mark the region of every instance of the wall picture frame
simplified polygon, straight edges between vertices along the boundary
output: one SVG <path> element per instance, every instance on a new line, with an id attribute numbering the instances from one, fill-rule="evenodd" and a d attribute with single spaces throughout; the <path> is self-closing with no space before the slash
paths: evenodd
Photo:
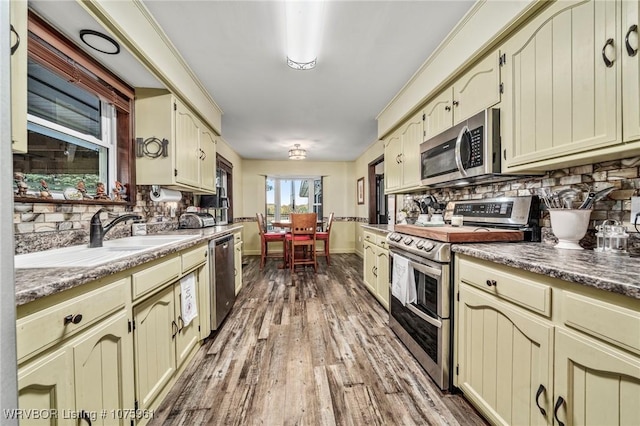
<path id="1" fill-rule="evenodd" d="M 364 177 L 362 177 L 357 180 L 357 204 L 362 205 L 360 204 L 364 204 L 365 197 L 364 192 Z"/>

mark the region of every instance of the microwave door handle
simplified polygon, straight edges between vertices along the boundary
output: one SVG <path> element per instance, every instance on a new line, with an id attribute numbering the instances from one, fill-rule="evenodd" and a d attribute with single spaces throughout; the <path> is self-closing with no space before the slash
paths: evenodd
<path id="1" fill-rule="evenodd" d="M 465 133 L 470 131 L 467 125 L 465 125 L 461 130 L 456 140 L 455 151 L 455 158 L 458 169 L 463 176 L 467 176 L 467 173 L 462 163 L 461 154 L 461 149 L 462 139 Z"/>

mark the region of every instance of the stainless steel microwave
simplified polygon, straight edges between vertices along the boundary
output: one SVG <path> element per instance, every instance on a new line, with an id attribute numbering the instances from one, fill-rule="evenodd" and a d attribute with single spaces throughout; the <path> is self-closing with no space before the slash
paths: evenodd
<path id="1" fill-rule="evenodd" d="M 514 177 L 500 174 L 501 170 L 500 153 L 500 120 L 499 109 L 485 109 L 479 113 L 424 142 L 420 146 L 421 160 L 421 182 L 423 186 L 435 187 L 453 185 L 463 185 L 483 181 L 496 181 Z"/>

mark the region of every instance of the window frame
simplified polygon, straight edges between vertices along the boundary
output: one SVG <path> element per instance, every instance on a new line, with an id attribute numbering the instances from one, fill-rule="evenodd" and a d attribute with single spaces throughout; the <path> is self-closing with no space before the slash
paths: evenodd
<path id="1" fill-rule="evenodd" d="M 123 202 L 104 200 L 77 200 L 72 201 L 29 198 L 29 202 L 46 202 L 84 204 L 100 204 L 135 205 L 136 199 L 135 162 L 133 124 L 134 89 L 108 70 L 29 9 L 28 24 L 28 36 L 27 49 L 29 58 L 52 72 L 97 96 L 102 102 L 112 106 L 113 115 L 112 126 L 103 129 L 111 134 L 115 133 L 117 138 L 111 138 L 115 145 L 109 147 L 109 156 L 114 156 L 115 161 L 109 161 L 108 172 L 111 180 L 117 180 L 123 183 L 127 189 L 128 200 Z M 112 187 L 114 182 L 104 182 L 107 186 Z"/>
<path id="2" fill-rule="evenodd" d="M 269 217 L 268 211 L 267 192 L 267 182 L 272 179 L 274 183 L 274 203 L 275 207 L 274 216 L 274 220 L 277 221 L 281 220 L 281 181 L 287 181 L 298 180 L 302 181 L 306 180 L 309 185 L 309 193 L 307 206 L 309 212 L 316 212 L 315 205 L 316 207 L 315 199 L 316 195 L 314 182 L 318 180 L 320 181 L 321 195 L 324 190 L 324 177 L 319 175 L 307 176 L 287 176 L 265 175 L 265 206 L 264 210 L 265 214 L 265 219 Z M 324 207 L 324 200 L 322 197 L 322 201 L 319 204 L 319 211 L 318 218 L 322 220 L 322 214 Z M 268 229 L 272 229 L 270 223 L 267 223 Z"/>

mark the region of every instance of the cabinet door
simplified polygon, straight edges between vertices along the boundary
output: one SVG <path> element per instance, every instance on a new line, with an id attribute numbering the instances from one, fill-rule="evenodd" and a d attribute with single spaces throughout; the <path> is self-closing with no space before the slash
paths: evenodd
<path id="1" fill-rule="evenodd" d="M 13 152 L 26 153 L 28 141 L 27 138 L 27 20 L 28 22 L 27 13 L 28 9 L 26 0 L 12 0 L 10 4 L 11 25 L 15 32 L 11 34 L 11 46 L 15 46 L 18 42 L 19 36 L 19 44 L 17 48 L 11 56 L 11 84 L 12 148 Z"/>
<path id="2" fill-rule="evenodd" d="M 200 316 L 196 317 L 187 325 L 184 323 L 182 311 L 182 291 L 181 283 L 179 282 L 174 285 L 175 313 L 176 323 L 178 328 L 174 338 L 175 342 L 176 360 L 176 365 L 178 369 L 193 350 L 199 340 L 199 332 L 198 328 L 200 323 Z M 195 271 L 182 279 L 194 279 L 196 283 L 196 289 L 194 297 L 197 297 L 197 290 L 200 283 L 198 281 L 198 275 Z"/>
<path id="3" fill-rule="evenodd" d="M 178 327 L 174 320 L 175 315 L 173 285 L 169 287 L 134 308 L 134 314 L 135 324 L 134 337 L 136 380 L 136 394 L 140 409 L 147 409 L 173 375 L 176 368 L 174 337 Z"/>
<path id="4" fill-rule="evenodd" d="M 242 279 L 242 241 L 241 241 L 234 244 L 234 263 L 235 285 L 235 294 L 237 295 L 242 287 L 243 280 Z"/>
<path id="5" fill-rule="evenodd" d="M 217 141 L 214 133 L 204 126 L 200 136 L 200 148 L 202 152 L 200 171 L 200 188 L 214 193 L 216 189 L 216 145 Z"/>
<path id="6" fill-rule="evenodd" d="M 459 372 L 458 385 L 479 410 L 494 424 L 514 425 L 529 424 L 550 424 L 552 386 L 553 334 L 552 325 L 494 297 L 483 293 L 461 282 L 459 290 L 458 315 L 458 343 L 457 360 Z M 536 400 L 546 411 L 545 417 L 536 405 Z M 537 399 L 536 394 L 539 389 L 543 389 Z"/>
<path id="7" fill-rule="evenodd" d="M 400 162 L 402 167 L 402 188 L 411 188 L 419 186 L 421 181 L 420 172 L 421 159 L 420 158 L 420 145 L 423 140 L 423 113 L 421 111 L 410 119 L 401 130 L 401 140 L 402 150 L 400 158 Z"/>
<path id="8" fill-rule="evenodd" d="M 555 361 L 556 370 L 555 379 L 555 406 L 561 397 L 565 401 L 558 405 L 557 418 L 567 425 L 640 425 L 640 359 L 623 353 L 610 347 L 567 330 L 558 328 L 556 332 Z"/>
<path id="9" fill-rule="evenodd" d="M 385 177 L 384 181 L 385 187 L 385 193 L 400 189 L 402 181 L 402 166 L 400 162 L 400 158 L 402 154 L 402 142 L 400 138 L 399 132 L 395 131 L 392 135 L 388 137 L 384 144 L 384 156 L 385 160 L 384 163 Z"/>
<path id="10" fill-rule="evenodd" d="M 639 48 L 638 25 L 640 25 L 640 8 L 637 1 L 629 1 L 622 1 L 622 10 L 621 43 L 625 43 L 621 50 L 622 74 L 622 82 L 624 89 L 622 93 L 623 129 L 623 141 L 631 141 L 640 139 L 640 54 L 636 53 Z M 636 31 L 632 31 L 635 24 Z"/>
<path id="11" fill-rule="evenodd" d="M 84 411 L 90 413 L 108 413 L 105 418 L 99 417 L 92 421 L 93 425 L 129 424 L 130 419 L 113 415 L 112 410 L 125 410 L 134 408 L 133 351 L 132 335 L 128 331 L 128 320 L 126 312 L 122 311 L 83 335 L 80 339 L 72 344 L 74 364 L 76 412 Z"/>
<path id="12" fill-rule="evenodd" d="M 364 282 L 371 293 L 376 294 L 376 279 L 375 275 L 376 261 L 376 249 L 374 245 L 364 240 L 363 246 L 364 256 L 363 266 L 364 272 L 363 270 Z"/>
<path id="13" fill-rule="evenodd" d="M 51 425 L 76 424 L 71 420 L 65 420 L 62 415 L 63 411 L 75 413 L 73 376 L 71 373 L 73 366 L 72 352 L 64 348 L 42 358 L 19 369 L 18 374 L 18 404 L 24 414 L 26 409 L 28 413 L 53 413 L 55 409 L 59 414 L 58 418 L 37 418 L 30 416 L 21 420 L 20 425 Z"/>
<path id="14" fill-rule="evenodd" d="M 180 102 L 175 99 L 175 139 L 176 169 L 177 171 L 176 182 L 195 187 L 200 187 L 200 182 L 199 176 L 200 172 L 201 154 L 199 146 L 200 124 L 189 110 Z"/>
<path id="15" fill-rule="evenodd" d="M 506 63 L 502 70 L 505 91 L 503 95 L 502 138 L 507 167 L 546 160 L 562 161 L 559 157 L 616 144 L 621 141 L 620 129 L 621 113 L 621 88 L 617 41 L 604 52 L 614 61 L 609 68 L 605 64 L 602 53 L 607 39 L 617 39 L 618 29 L 616 23 L 617 1 L 563 1 L 554 3 L 512 37 L 500 50 L 506 54 Z"/>
<path id="16" fill-rule="evenodd" d="M 475 114 L 500 102 L 500 79 L 499 54 L 496 52 L 489 55 L 456 81 L 453 86 L 453 125 L 457 124 L 467 119 Z"/>
<path id="17" fill-rule="evenodd" d="M 380 300 L 384 307 L 388 310 L 389 308 L 389 291 L 390 287 L 389 278 L 389 254 L 388 250 L 381 248 L 377 248 L 376 261 L 377 268 L 376 271 L 376 290 Z"/>
<path id="18" fill-rule="evenodd" d="M 426 105 L 424 112 L 425 116 L 424 129 L 425 135 L 424 139 L 426 140 L 452 127 L 453 120 L 452 103 L 452 88 L 448 88 Z"/>

